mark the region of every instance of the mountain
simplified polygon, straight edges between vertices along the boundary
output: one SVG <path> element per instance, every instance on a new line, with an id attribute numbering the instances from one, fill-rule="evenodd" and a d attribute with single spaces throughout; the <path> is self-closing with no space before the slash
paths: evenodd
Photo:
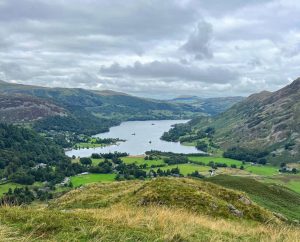
<path id="1" fill-rule="evenodd" d="M 66 111 L 62 108 L 48 101 L 30 96 L 20 95 L 4 95 L 0 94 L 0 122 L 17 123 L 24 123 L 34 121 L 51 116 L 62 116 L 66 115 Z"/>
<path id="2" fill-rule="evenodd" d="M 225 111 L 231 107 L 235 104 L 245 99 L 244 98 L 239 96 L 233 97 L 227 97 L 207 98 L 202 98 L 197 96 L 193 96 L 185 95 L 184 96 L 180 96 L 171 100 L 170 101 L 170 102 L 177 103 L 188 104 L 201 109 L 203 113 L 205 113 L 211 116 L 214 116 L 219 114 Z"/>
<path id="3" fill-rule="evenodd" d="M 88 90 L 76 88 L 50 88 L 9 83 L 0 81 L 0 95 L 5 95 L 10 97 L 10 101 L 4 102 L 1 108 L 6 109 L 6 116 L 3 116 L 2 121 L 11 122 L 15 120 L 23 119 L 22 115 L 18 118 L 9 116 L 9 103 L 16 103 L 14 107 L 21 114 L 24 105 L 17 101 L 21 94 L 24 99 L 24 95 L 33 97 L 36 102 L 44 101 L 43 105 L 49 107 L 50 103 L 55 106 L 50 110 L 56 109 L 57 115 L 53 112 L 48 113 L 44 112 L 43 115 L 34 115 L 23 118 L 27 121 L 33 121 L 38 120 L 35 124 L 36 130 L 47 130 L 68 131 L 80 133 L 92 134 L 107 131 L 109 127 L 117 124 L 122 121 L 131 120 L 168 119 L 188 119 L 200 114 L 202 110 L 191 105 L 172 103 L 165 101 L 136 97 L 122 93 L 107 90 L 101 91 Z M 46 110 L 46 107 L 42 108 L 40 104 L 40 109 Z M 27 111 L 24 108 L 23 113 Z"/>
<path id="4" fill-rule="evenodd" d="M 214 133 L 212 138 L 213 142 L 220 146 L 225 150 L 234 147 L 239 147 L 243 149 L 254 150 L 258 152 L 263 152 L 268 160 L 274 163 L 288 162 L 300 160 L 300 78 L 289 85 L 275 92 L 268 92 L 264 91 L 250 96 L 241 102 L 236 104 L 228 110 L 214 118 L 197 118 L 191 121 L 187 125 L 183 125 L 172 130 L 170 134 L 174 134 L 172 140 L 177 140 L 186 138 L 197 142 L 199 135 L 196 134 L 209 128 L 213 129 Z"/>

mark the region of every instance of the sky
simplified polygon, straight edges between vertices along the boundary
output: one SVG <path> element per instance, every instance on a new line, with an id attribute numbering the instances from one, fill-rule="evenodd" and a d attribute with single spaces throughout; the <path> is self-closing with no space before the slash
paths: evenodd
<path id="1" fill-rule="evenodd" d="M 264 90 L 274 91 L 290 83 L 300 75 L 300 1 L 292 0 L 128 0 L 0 0 L 0 80 L 16 83 L 31 84 L 52 87 L 70 87 L 102 90 L 107 89 L 129 93 L 133 95 L 165 99 L 183 95 L 196 95 L 202 97 L 235 96 L 245 96 Z"/>

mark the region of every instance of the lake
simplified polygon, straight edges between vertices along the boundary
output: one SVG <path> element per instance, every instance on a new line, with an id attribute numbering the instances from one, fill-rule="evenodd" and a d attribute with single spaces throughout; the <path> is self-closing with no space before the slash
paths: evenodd
<path id="1" fill-rule="evenodd" d="M 111 127 L 109 132 L 99 134 L 94 137 L 107 138 L 118 138 L 126 140 L 125 142 L 120 142 L 116 145 L 110 145 L 112 146 L 93 148 L 67 151 L 66 154 L 70 157 L 74 155 L 76 156 L 85 157 L 89 156 L 93 153 L 106 153 L 118 151 L 119 152 L 126 152 L 132 155 L 141 155 L 148 151 L 153 150 L 157 150 L 167 152 L 182 153 L 186 154 L 191 153 L 201 153 L 194 147 L 181 145 L 179 142 L 167 142 L 160 139 L 160 138 L 164 132 L 169 130 L 174 124 L 183 123 L 187 122 L 187 120 L 157 120 L 153 121 L 130 121 L 121 123 L 119 126 Z"/>

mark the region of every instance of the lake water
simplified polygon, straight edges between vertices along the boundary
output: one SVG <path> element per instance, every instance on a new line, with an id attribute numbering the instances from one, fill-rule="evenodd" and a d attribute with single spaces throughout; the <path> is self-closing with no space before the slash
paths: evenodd
<path id="1" fill-rule="evenodd" d="M 110 131 L 106 133 L 102 133 L 94 136 L 102 138 L 118 138 L 126 140 L 126 142 L 120 142 L 116 145 L 95 148 L 75 150 L 67 151 L 66 154 L 71 157 L 73 155 L 83 157 L 89 156 L 93 153 L 106 153 L 118 151 L 119 152 L 126 152 L 132 155 L 141 155 L 148 151 L 153 150 L 157 150 L 167 152 L 182 153 L 186 154 L 191 153 L 200 153 L 195 147 L 185 146 L 182 145 L 178 142 L 167 142 L 160 139 L 160 138 L 164 132 L 169 130 L 174 124 L 187 122 L 187 120 L 158 120 L 153 121 L 130 121 L 121 123 L 121 125 L 110 128 Z"/>

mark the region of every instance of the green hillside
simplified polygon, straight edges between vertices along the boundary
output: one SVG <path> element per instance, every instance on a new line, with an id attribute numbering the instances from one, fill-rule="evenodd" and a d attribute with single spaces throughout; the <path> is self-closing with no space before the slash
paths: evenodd
<path id="1" fill-rule="evenodd" d="M 198 107 L 202 109 L 204 113 L 208 113 L 212 116 L 222 113 L 233 106 L 235 104 L 244 100 L 244 97 L 237 96 L 235 97 L 227 97 L 207 98 L 202 98 L 195 96 L 181 96 L 171 100 L 169 101 L 176 103 L 189 104 L 195 107 Z"/>
<path id="2" fill-rule="evenodd" d="M 269 209 L 272 211 L 279 213 L 285 216 L 290 219 L 295 219 L 300 220 L 300 196 L 299 194 L 278 185 L 266 184 L 257 181 L 251 178 L 232 176 L 220 175 L 206 179 L 207 181 L 232 189 L 244 192 L 256 202 L 260 205 Z"/>
<path id="3" fill-rule="evenodd" d="M 266 158 L 271 162 L 278 165 L 282 162 L 291 162 L 300 161 L 300 78 L 289 85 L 275 92 L 263 92 L 252 95 L 243 101 L 238 103 L 228 110 L 214 118 L 200 117 L 195 119 L 184 125 L 179 125 L 163 136 L 167 140 L 187 142 L 191 142 L 196 145 L 199 144 L 200 149 L 206 146 L 203 142 L 207 143 L 209 152 L 213 152 L 215 148 L 221 147 L 224 150 L 236 147 L 246 153 L 255 153 L 264 152 L 265 154 L 257 158 Z"/>

